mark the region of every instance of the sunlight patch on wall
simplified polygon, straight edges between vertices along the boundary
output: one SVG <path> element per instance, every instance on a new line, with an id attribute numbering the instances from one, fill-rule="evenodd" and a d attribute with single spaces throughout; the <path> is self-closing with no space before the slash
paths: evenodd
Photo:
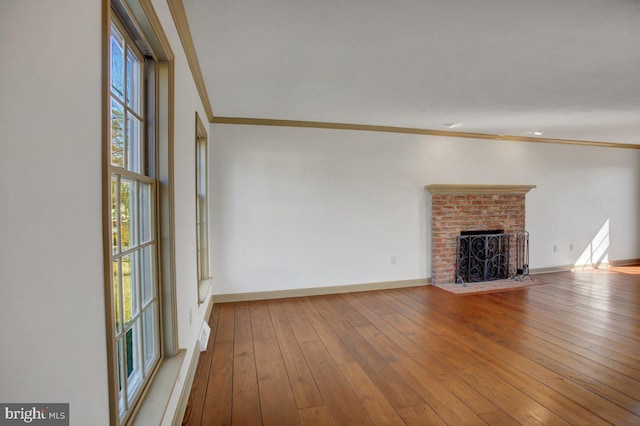
<path id="1" fill-rule="evenodd" d="M 608 251 L 610 244 L 610 237 L 609 228 L 610 222 L 608 218 L 603 225 L 574 264 L 575 268 L 597 268 L 602 265 L 606 266 L 609 262 L 608 255 Z"/>

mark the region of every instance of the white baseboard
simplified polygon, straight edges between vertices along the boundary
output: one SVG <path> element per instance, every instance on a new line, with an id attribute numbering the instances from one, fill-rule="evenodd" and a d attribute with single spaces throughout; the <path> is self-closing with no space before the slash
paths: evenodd
<path id="1" fill-rule="evenodd" d="M 640 265 L 640 258 L 636 258 L 632 259 L 618 260 L 611 261 L 609 262 L 610 266 L 616 267 L 627 266 L 636 266 Z"/>
<path id="2" fill-rule="evenodd" d="M 319 287 L 296 289 L 278 290 L 258 292 L 234 293 L 213 295 L 214 303 L 236 302 L 243 301 L 263 300 L 283 298 L 299 297 L 321 295 L 345 293 L 398 288 L 422 286 L 430 284 L 431 280 L 430 278 L 395 281 L 357 284 L 325 287 Z"/>
<path id="3" fill-rule="evenodd" d="M 587 264 L 577 265 L 573 264 L 531 269 L 530 272 L 532 275 L 537 274 L 568 271 L 581 270 L 597 269 L 601 268 L 629 266 L 640 265 L 640 258 L 631 259 L 614 260 L 597 264 Z"/>
<path id="4" fill-rule="evenodd" d="M 573 265 L 559 265 L 557 266 L 548 267 L 540 268 L 534 268 L 530 270 L 530 274 L 532 275 L 549 273 L 558 272 L 564 272 L 573 270 L 577 266 Z"/>
<path id="5" fill-rule="evenodd" d="M 171 422 L 172 426 L 180 426 L 184 417 L 196 371 L 200 355 L 201 354 L 199 341 L 196 339 L 194 345 L 192 354 L 187 371 L 187 374 L 183 383 L 183 388 L 181 389 L 177 407 Z M 203 321 L 208 322 L 211 315 L 214 302 L 213 297 L 210 297 L 208 303 L 206 311 L 205 310 Z"/>

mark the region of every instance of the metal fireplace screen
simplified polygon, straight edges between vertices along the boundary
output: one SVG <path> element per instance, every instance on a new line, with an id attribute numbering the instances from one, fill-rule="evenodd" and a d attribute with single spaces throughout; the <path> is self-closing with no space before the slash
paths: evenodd
<path id="1" fill-rule="evenodd" d="M 490 231 L 480 234 L 472 230 L 469 235 L 462 235 L 457 237 L 456 262 L 456 282 L 465 284 L 469 282 L 491 281 L 492 280 L 505 279 L 509 277 L 509 234 L 505 234 L 500 231 Z"/>

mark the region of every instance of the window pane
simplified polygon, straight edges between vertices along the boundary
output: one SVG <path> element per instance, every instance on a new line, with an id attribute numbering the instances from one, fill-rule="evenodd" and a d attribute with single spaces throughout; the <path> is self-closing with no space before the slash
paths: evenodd
<path id="1" fill-rule="evenodd" d="M 197 215 L 196 226 L 196 250 L 197 260 L 198 282 L 203 278 L 201 274 L 202 268 L 202 261 L 201 261 L 203 253 L 202 252 L 202 232 L 201 230 L 202 226 L 201 222 L 199 218 L 200 207 L 199 204 L 196 208 Z"/>
<path id="2" fill-rule="evenodd" d="M 133 114 L 129 113 L 127 115 L 127 127 L 128 135 L 127 142 L 128 146 L 127 153 L 127 166 L 128 170 L 138 173 L 140 173 L 141 169 L 141 123 Z"/>
<path id="3" fill-rule="evenodd" d="M 207 150 L 206 139 L 198 139 L 197 150 L 197 194 L 205 198 L 207 194 Z"/>
<path id="4" fill-rule="evenodd" d="M 120 235 L 122 248 L 123 251 L 129 249 L 137 244 L 137 235 L 136 231 L 137 227 L 136 220 L 137 208 L 136 186 L 135 182 L 127 179 L 121 178 L 120 185 L 120 209 L 121 231 Z"/>
<path id="5" fill-rule="evenodd" d="M 208 219 L 207 176 L 207 139 L 199 136 L 196 140 L 196 236 L 197 264 L 198 282 L 209 277 L 208 242 Z"/>
<path id="6" fill-rule="evenodd" d="M 156 336 L 157 334 L 156 330 L 157 330 L 155 318 L 155 313 L 156 301 L 143 313 L 142 319 L 144 347 L 144 367 L 146 372 L 150 368 L 157 357 L 157 340 Z"/>
<path id="7" fill-rule="evenodd" d="M 153 270 L 154 270 L 153 259 L 154 250 L 153 246 L 148 246 L 143 248 L 140 252 L 141 285 L 142 291 L 142 306 L 146 305 L 154 296 L 153 292 L 155 280 Z"/>
<path id="8" fill-rule="evenodd" d="M 140 70 L 141 72 L 140 62 L 131 49 L 129 48 L 127 51 L 126 65 L 127 73 L 127 97 L 126 101 L 128 106 L 132 108 L 136 113 L 140 114 L 140 87 L 141 89 L 140 80 Z"/>
<path id="9" fill-rule="evenodd" d="M 117 339 L 116 344 L 116 360 L 117 364 L 118 382 L 118 390 L 120 391 L 122 388 L 122 380 L 121 373 L 120 368 L 121 370 L 121 364 L 120 362 L 122 354 L 122 348 L 121 339 Z"/>
<path id="10" fill-rule="evenodd" d="M 139 333 L 137 331 L 138 328 L 136 325 L 127 331 L 125 337 L 126 359 L 126 375 L 129 380 L 134 372 L 137 368 L 137 341 L 139 337 Z"/>
<path id="11" fill-rule="evenodd" d="M 126 409 L 127 408 L 125 404 L 123 385 L 124 372 L 123 369 L 123 361 L 125 356 L 124 351 L 123 339 L 119 338 L 116 342 L 116 364 L 118 379 L 118 399 L 120 415 L 122 416 Z"/>
<path id="12" fill-rule="evenodd" d="M 140 347 L 141 343 L 140 328 L 140 321 L 137 321 L 131 329 L 127 331 L 125 338 L 126 350 L 126 363 L 127 385 L 127 393 L 128 403 L 132 403 L 137 394 L 137 392 L 140 388 L 142 377 L 140 365 Z"/>
<path id="13" fill-rule="evenodd" d="M 111 74 L 111 83 L 112 91 L 121 98 L 124 98 L 124 43 L 122 38 L 112 26 L 111 37 L 111 68 L 110 66 Z"/>
<path id="14" fill-rule="evenodd" d="M 111 182 L 111 210 L 112 232 L 112 253 L 117 254 L 119 251 L 119 236 L 117 218 L 118 220 L 118 208 L 117 204 L 118 190 L 118 180 L 116 175 L 112 175 Z"/>
<path id="15" fill-rule="evenodd" d="M 140 192 L 140 204 L 139 208 L 140 212 L 140 243 L 142 244 L 151 240 L 152 238 L 152 211 L 151 206 L 152 202 L 151 193 L 152 186 L 149 184 L 141 183 L 139 184 Z"/>
<path id="16" fill-rule="evenodd" d="M 132 292 L 131 296 L 132 314 L 134 318 L 139 314 L 140 310 L 140 252 L 136 250 L 131 256 L 132 265 L 131 270 L 131 282 Z"/>
<path id="17" fill-rule="evenodd" d="M 207 199 L 204 197 L 198 196 L 198 214 L 197 233 L 198 231 L 197 240 L 197 248 L 199 280 L 201 280 L 209 277 L 209 273 L 208 268 L 209 264 L 208 255 L 208 225 Z"/>
<path id="18" fill-rule="evenodd" d="M 113 290 L 115 318 L 116 334 L 120 334 L 121 330 L 122 307 L 120 305 L 120 261 L 117 260 L 113 262 Z"/>
<path id="19" fill-rule="evenodd" d="M 127 255 L 122 258 L 122 276 L 123 284 L 122 288 L 123 294 L 123 318 L 125 323 L 129 323 L 133 319 L 134 305 L 134 292 L 133 285 L 134 279 L 131 277 L 135 274 L 132 273 L 133 269 L 132 255 Z"/>
<path id="20" fill-rule="evenodd" d="M 125 141 L 124 107 L 120 103 L 113 99 L 111 101 L 111 163 L 115 166 L 124 167 Z"/>

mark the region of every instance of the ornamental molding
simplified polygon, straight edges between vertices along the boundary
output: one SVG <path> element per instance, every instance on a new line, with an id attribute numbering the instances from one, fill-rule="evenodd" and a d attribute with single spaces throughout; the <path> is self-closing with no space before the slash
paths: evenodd
<path id="1" fill-rule="evenodd" d="M 522 195 L 527 193 L 532 189 L 536 188 L 536 185 L 495 185 L 473 184 L 434 184 L 430 185 L 426 185 L 425 189 L 431 193 L 431 195 L 448 194 L 456 195 L 475 194 L 501 194 Z"/>

